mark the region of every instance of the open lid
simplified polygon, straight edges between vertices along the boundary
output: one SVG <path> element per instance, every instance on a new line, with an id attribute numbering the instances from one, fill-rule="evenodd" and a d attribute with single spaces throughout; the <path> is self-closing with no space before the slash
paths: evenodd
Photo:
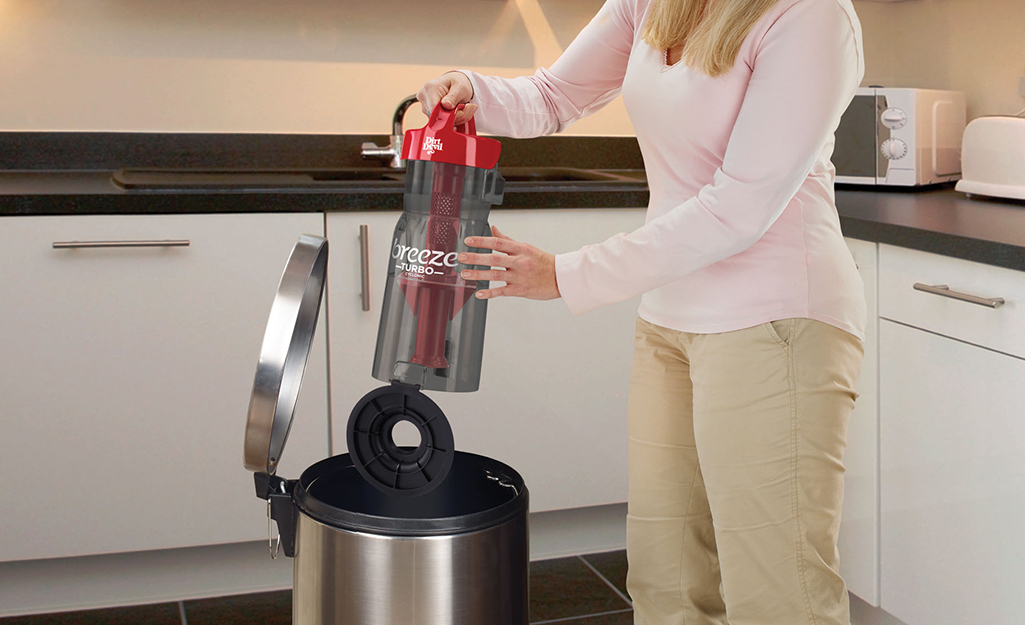
<path id="1" fill-rule="evenodd" d="M 254 382 L 245 435 L 243 465 L 250 471 L 274 474 L 289 432 L 316 328 L 325 281 L 328 252 L 327 240 L 323 237 L 303 234 L 295 245 L 283 272 L 268 320 Z"/>

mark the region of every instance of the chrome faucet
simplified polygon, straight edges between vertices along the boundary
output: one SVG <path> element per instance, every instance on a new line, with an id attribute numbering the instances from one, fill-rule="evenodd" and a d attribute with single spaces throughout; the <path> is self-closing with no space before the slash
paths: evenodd
<path id="1" fill-rule="evenodd" d="M 395 111 L 392 123 L 392 132 L 389 145 L 383 147 L 370 142 L 363 143 L 361 147 L 361 154 L 363 159 L 370 159 L 374 158 L 389 159 L 389 166 L 397 169 L 403 167 L 402 153 L 403 131 L 403 120 L 407 109 L 418 101 L 415 95 L 406 98 L 401 101 Z"/>

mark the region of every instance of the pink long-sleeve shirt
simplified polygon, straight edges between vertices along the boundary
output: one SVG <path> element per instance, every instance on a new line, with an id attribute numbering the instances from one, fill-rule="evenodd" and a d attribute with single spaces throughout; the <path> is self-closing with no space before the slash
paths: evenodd
<path id="1" fill-rule="evenodd" d="M 479 109 L 475 117 L 478 130 L 504 136 L 529 137 L 556 133 L 579 118 L 599 109 L 621 92 L 644 159 L 651 194 L 644 227 L 556 257 L 557 282 L 564 301 L 575 315 L 642 294 L 639 316 L 660 326 L 696 333 L 726 332 L 792 316 L 823 321 L 863 338 L 866 316 L 862 282 L 842 236 L 834 199 L 833 134 L 864 73 L 860 25 L 850 0 L 781 0 L 756 23 L 744 41 L 731 71 L 715 79 L 683 62 L 668 66 L 665 53 L 646 44 L 641 37 L 648 0 L 609 0 L 552 67 L 539 69 L 533 76 L 505 79 L 468 72 Z"/>

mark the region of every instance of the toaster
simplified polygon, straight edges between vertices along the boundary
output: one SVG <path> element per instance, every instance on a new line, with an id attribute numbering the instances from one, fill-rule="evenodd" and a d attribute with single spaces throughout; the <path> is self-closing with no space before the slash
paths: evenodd
<path id="1" fill-rule="evenodd" d="M 974 119 L 965 128 L 962 145 L 962 178 L 956 185 L 956 190 L 969 194 L 1025 200 L 1025 117 L 988 116 Z"/>

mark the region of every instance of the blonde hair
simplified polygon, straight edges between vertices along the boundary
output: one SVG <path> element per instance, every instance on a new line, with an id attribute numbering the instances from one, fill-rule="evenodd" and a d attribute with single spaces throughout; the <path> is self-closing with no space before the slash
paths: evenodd
<path id="1" fill-rule="evenodd" d="M 713 77 L 727 73 L 733 66 L 742 43 L 754 25 L 778 0 L 652 0 L 643 32 L 643 39 L 658 51 L 665 51 L 683 44 L 682 60 L 688 65 L 696 68 Z"/>

